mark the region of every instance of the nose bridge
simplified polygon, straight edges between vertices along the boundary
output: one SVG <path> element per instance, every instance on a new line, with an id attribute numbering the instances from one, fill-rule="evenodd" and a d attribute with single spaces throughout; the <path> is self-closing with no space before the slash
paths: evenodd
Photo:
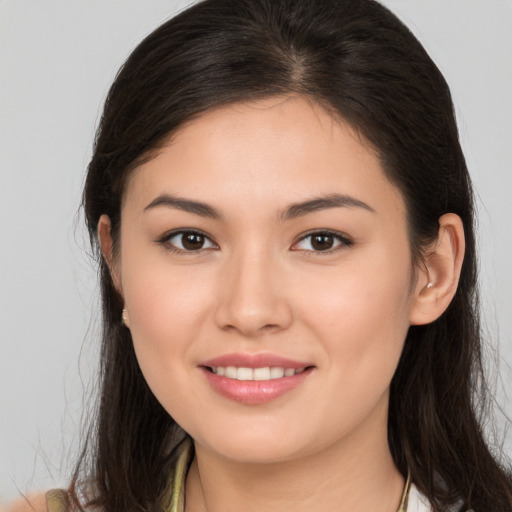
<path id="1" fill-rule="evenodd" d="M 253 240 L 236 248 L 224 263 L 220 286 L 219 300 L 216 310 L 216 319 L 219 327 L 235 329 L 246 335 L 253 336 L 270 329 L 276 330 L 287 327 L 291 319 L 291 310 L 286 298 L 285 290 L 283 286 L 283 273 L 276 253 L 270 248 Z"/>

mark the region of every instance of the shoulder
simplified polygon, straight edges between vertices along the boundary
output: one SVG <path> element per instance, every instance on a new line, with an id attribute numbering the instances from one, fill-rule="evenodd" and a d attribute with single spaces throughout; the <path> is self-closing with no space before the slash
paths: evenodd
<path id="1" fill-rule="evenodd" d="M 0 512 L 47 512 L 47 508 L 46 493 L 38 493 L 18 498 L 17 500 L 7 504 L 0 507 Z"/>
<path id="2" fill-rule="evenodd" d="M 33 494 L 22 497 L 8 504 L 0 506 L 0 512 L 64 512 L 68 509 L 67 504 L 67 495 L 65 491 L 59 490 L 53 490 L 46 492 Z"/>

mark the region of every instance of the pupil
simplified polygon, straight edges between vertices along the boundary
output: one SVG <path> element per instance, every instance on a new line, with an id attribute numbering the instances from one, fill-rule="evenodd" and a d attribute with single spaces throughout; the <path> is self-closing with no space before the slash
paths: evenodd
<path id="1" fill-rule="evenodd" d="M 332 235 L 326 234 L 318 234 L 313 236 L 312 244 L 313 248 L 314 248 L 318 250 L 327 250 L 333 247 L 333 239 Z"/>
<path id="2" fill-rule="evenodd" d="M 182 241 L 183 245 L 186 249 L 193 250 L 201 249 L 202 246 L 204 242 L 204 238 L 202 235 L 194 233 L 189 233 L 184 236 Z"/>

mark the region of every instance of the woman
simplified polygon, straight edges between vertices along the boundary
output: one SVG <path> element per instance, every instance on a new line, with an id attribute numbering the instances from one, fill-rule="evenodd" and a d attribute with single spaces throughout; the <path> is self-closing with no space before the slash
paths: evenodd
<path id="1" fill-rule="evenodd" d="M 148 36 L 125 63 L 107 98 L 85 187 L 84 207 L 93 245 L 101 256 L 103 310 L 102 393 L 97 417 L 68 493 L 50 493 L 49 510 L 61 503 L 71 508 L 116 510 L 362 510 L 450 510 L 503 511 L 512 509 L 512 481 L 486 447 L 478 421 L 481 369 L 471 185 L 459 143 L 448 86 L 420 44 L 392 14 L 374 1 L 206 0 L 185 11 Z"/>

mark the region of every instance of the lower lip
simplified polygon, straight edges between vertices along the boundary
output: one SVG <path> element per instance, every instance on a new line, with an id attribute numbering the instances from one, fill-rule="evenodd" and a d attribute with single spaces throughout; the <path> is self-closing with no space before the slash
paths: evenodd
<path id="1" fill-rule="evenodd" d="M 203 367 L 202 370 L 207 380 L 214 390 L 223 396 L 234 401 L 246 404 L 255 405 L 267 403 L 284 395 L 298 386 L 311 374 L 312 368 L 308 368 L 302 372 L 292 376 L 261 381 L 252 381 L 254 380 L 242 381 L 229 378 L 215 374 Z"/>

